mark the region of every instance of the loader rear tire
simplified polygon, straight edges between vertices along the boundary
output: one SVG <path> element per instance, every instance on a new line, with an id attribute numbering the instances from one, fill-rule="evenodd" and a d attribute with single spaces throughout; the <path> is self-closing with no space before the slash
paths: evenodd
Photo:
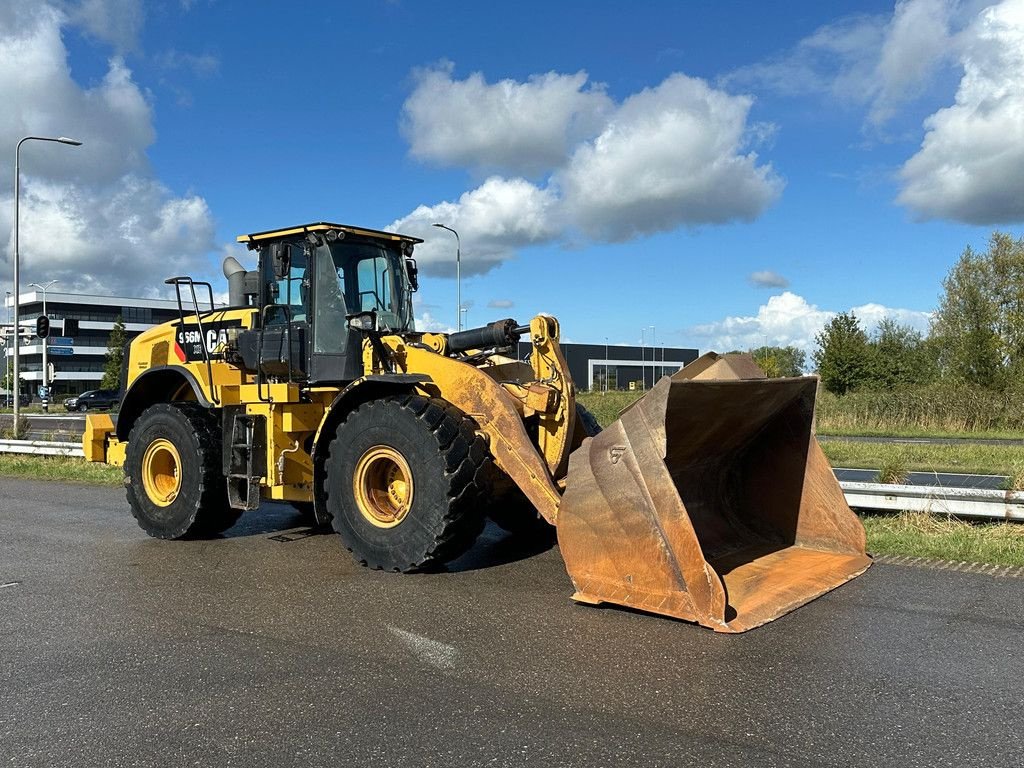
<path id="1" fill-rule="evenodd" d="M 338 428 L 326 457 L 323 490 L 333 527 L 356 558 L 370 568 L 404 572 L 419 570 L 457 558 L 471 546 L 483 528 L 483 515 L 479 507 L 483 472 L 489 460 L 485 443 L 476 433 L 474 422 L 449 403 L 416 395 L 405 395 L 366 402 L 351 413 Z"/>
<path id="2" fill-rule="evenodd" d="M 516 536 L 544 541 L 553 540 L 555 536 L 555 527 L 549 524 L 536 510 L 533 505 L 519 489 L 510 483 L 506 482 L 500 485 L 488 507 L 488 516 L 498 527 Z M 574 441 L 581 443 L 585 437 L 594 437 L 602 431 L 598 421 L 588 409 L 577 401 L 576 405 L 577 425 L 577 434 Z"/>
<path id="3" fill-rule="evenodd" d="M 168 403 L 154 405 L 144 411 L 132 427 L 126 453 L 125 470 L 128 502 L 139 525 L 151 536 L 164 539 L 211 536 L 233 527 L 242 511 L 233 509 L 228 504 L 225 481 L 221 469 L 221 436 L 215 416 L 208 410 L 194 403 Z"/>

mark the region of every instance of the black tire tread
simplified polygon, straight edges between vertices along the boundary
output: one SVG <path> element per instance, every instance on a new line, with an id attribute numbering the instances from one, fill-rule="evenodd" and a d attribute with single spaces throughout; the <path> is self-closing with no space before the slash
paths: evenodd
<path id="1" fill-rule="evenodd" d="M 232 509 L 228 503 L 226 487 L 220 464 L 222 435 L 216 417 L 210 410 L 196 403 L 186 402 L 175 402 L 150 406 L 133 425 L 129 438 L 129 445 L 137 439 L 149 420 L 146 416 L 161 412 L 176 411 L 183 416 L 198 446 L 199 461 L 201 469 L 198 508 L 194 518 L 184 531 L 169 531 L 152 526 L 139 512 L 134 496 L 136 490 L 130 483 L 127 487 L 127 498 L 133 515 L 138 523 L 150 536 L 168 539 L 200 537 L 216 535 L 232 527 L 242 514 L 242 510 Z"/>
<path id="2" fill-rule="evenodd" d="M 483 480 L 490 457 L 484 440 L 476 433 L 476 423 L 449 402 L 412 393 L 366 402 L 349 414 L 339 426 L 339 435 L 332 440 L 328 450 L 327 464 L 331 465 L 331 455 L 345 449 L 339 442 L 345 423 L 358 413 L 397 407 L 406 411 L 422 423 L 433 439 L 444 460 L 447 481 L 446 506 L 442 524 L 421 555 L 412 562 L 394 565 L 372 562 L 357 552 L 346 542 L 345 547 L 365 566 L 376 569 L 386 568 L 406 572 L 420 570 L 455 559 L 469 548 L 484 528 L 484 517 L 479 508 L 485 484 Z M 324 496 L 330 502 L 330 486 L 325 477 Z"/>

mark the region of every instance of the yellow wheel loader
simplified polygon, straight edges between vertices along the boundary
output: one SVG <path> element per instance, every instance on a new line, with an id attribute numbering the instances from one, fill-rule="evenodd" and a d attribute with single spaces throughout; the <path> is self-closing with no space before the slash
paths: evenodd
<path id="1" fill-rule="evenodd" d="M 489 514 L 504 527 L 540 535 L 553 526 L 578 602 L 611 603 L 692 621 L 725 632 L 739 632 L 767 622 L 860 574 L 869 566 L 863 528 L 848 506 L 813 433 L 816 378 L 767 379 L 748 357 L 706 355 L 654 387 L 603 432 L 578 403 L 559 341 L 559 322 L 543 314 L 522 325 L 510 319 L 452 334 L 415 331 L 411 298 L 417 289 L 416 238 L 347 225 L 316 223 L 238 237 L 259 258 L 250 272 L 231 256 L 224 263 L 230 306 L 216 308 L 211 285 L 180 276 L 168 280 L 177 293 L 180 318 L 148 330 L 132 341 L 123 369 L 124 396 L 116 423 L 107 415 L 89 415 L 83 442 L 87 459 L 124 466 L 128 503 L 140 526 L 151 536 L 169 539 L 217 534 L 265 499 L 289 502 L 335 530 L 356 559 L 368 567 L 406 572 L 449 561 L 469 549 Z M 523 338 L 531 351 L 522 361 L 514 353 Z"/>

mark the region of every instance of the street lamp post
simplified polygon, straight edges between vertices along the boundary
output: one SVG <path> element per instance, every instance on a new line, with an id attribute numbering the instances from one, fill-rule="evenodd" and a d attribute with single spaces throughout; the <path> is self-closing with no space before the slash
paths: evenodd
<path id="1" fill-rule="evenodd" d="M 654 325 L 650 325 L 649 327 L 652 331 L 652 341 L 651 345 L 652 351 L 652 363 L 656 362 L 655 356 L 656 352 L 656 331 Z M 652 389 L 656 382 L 655 379 L 653 366 L 652 369 Z"/>
<path id="2" fill-rule="evenodd" d="M 44 412 L 48 412 L 49 393 L 48 366 L 48 360 L 47 351 L 49 339 L 41 339 L 43 348 L 42 357 L 42 385 L 46 394 L 43 400 L 43 408 Z M 54 279 L 47 282 L 44 286 L 37 283 L 30 283 L 30 286 L 41 290 L 43 294 L 42 309 L 42 315 L 48 317 L 46 306 L 46 291 L 59 280 Z"/>
<path id="3" fill-rule="evenodd" d="M 645 340 L 646 328 L 641 328 L 641 363 L 642 385 L 642 390 L 646 388 L 645 361 Z"/>
<path id="4" fill-rule="evenodd" d="M 440 223 L 434 223 L 432 226 L 452 232 L 455 236 L 457 243 L 457 257 L 456 261 L 457 273 L 457 320 L 458 330 L 462 331 L 462 313 L 461 290 L 461 245 L 459 235 L 455 229 Z"/>
<path id="5" fill-rule="evenodd" d="M 609 359 L 609 349 L 608 338 L 606 335 L 605 340 L 605 354 L 604 377 L 604 393 L 606 394 L 608 390 L 609 366 L 608 357 Z"/>
<path id="6" fill-rule="evenodd" d="M 7 383 L 8 392 L 10 393 L 11 384 L 10 357 L 8 354 L 8 349 L 10 345 L 10 336 L 8 336 L 8 347 L 4 349 L 5 365 L 5 379 Z M 5 291 L 6 299 L 5 303 L 7 306 L 7 322 L 10 327 L 11 324 L 11 315 L 13 303 L 10 298 L 12 294 L 10 291 Z M 17 337 L 16 330 L 12 326 L 11 330 L 15 332 L 15 338 L 14 343 L 17 344 Z"/>
<path id="7" fill-rule="evenodd" d="M 20 151 L 22 144 L 28 141 L 38 141 L 55 142 L 79 147 L 83 142 L 63 136 L 57 137 L 28 136 L 21 139 L 16 146 L 14 231 L 14 274 L 13 279 L 15 343 L 14 350 L 14 388 L 15 392 L 13 418 L 13 426 L 16 438 L 20 430 L 19 414 L 20 410 L 20 366 L 19 357 L 20 339 L 18 335 L 20 318 L 19 232 L 20 163 Z"/>

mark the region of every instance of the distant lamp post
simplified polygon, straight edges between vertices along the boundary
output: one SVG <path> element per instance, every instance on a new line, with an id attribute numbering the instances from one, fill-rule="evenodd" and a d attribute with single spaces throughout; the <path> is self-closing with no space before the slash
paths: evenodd
<path id="1" fill-rule="evenodd" d="M 11 336 L 8 335 L 7 347 L 4 351 L 5 363 L 5 379 L 7 388 L 9 395 L 11 392 L 11 386 L 10 355 L 7 353 L 11 343 Z M 6 291 L 7 317 L 8 325 L 11 325 L 11 314 L 13 302 L 11 300 L 12 295 L 10 291 Z M 18 342 L 17 335 L 17 329 L 12 326 L 10 330 L 14 332 L 14 340 L 13 342 L 16 346 Z"/>
<path id="2" fill-rule="evenodd" d="M 47 351 L 49 343 L 49 338 L 41 339 L 43 347 L 42 358 L 43 374 L 42 385 L 47 394 L 43 401 L 43 406 L 44 412 L 48 412 L 49 393 L 48 368 L 48 362 Z M 59 281 L 56 278 L 47 282 L 44 286 L 37 283 L 30 283 L 30 286 L 41 290 L 43 295 L 42 308 L 42 315 L 48 317 L 46 306 L 46 291 L 55 283 Z"/>
<path id="3" fill-rule="evenodd" d="M 656 362 L 655 361 L 656 347 L 656 331 L 654 324 L 649 326 L 652 332 L 652 340 L 651 344 L 652 352 L 652 363 Z M 654 375 L 654 369 L 652 365 L 652 389 L 656 382 Z"/>
<path id="4" fill-rule="evenodd" d="M 463 326 L 462 319 L 465 314 L 467 317 L 467 325 L 468 323 L 468 307 L 461 307 L 459 315 L 460 316 L 459 329 L 460 331 Z"/>
<path id="5" fill-rule="evenodd" d="M 608 390 L 609 366 L 609 347 L 608 338 L 606 335 L 605 340 L 605 354 L 604 377 L 604 393 L 606 394 Z"/>
<path id="6" fill-rule="evenodd" d="M 20 406 L 20 367 L 19 356 L 20 340 L 18 336 L 20 317 L 19 226 L 20 170 L 20 150 L 23 144 L 28 141 L 40 141 L 61 143 L 72 146 L 80 146 L 83 142 L 67 137 L 50 137 L 28 136 L 21 139 L 16 146 L 14 231 L 14 274 L 13 279 L 14 313 L 13 320 L 15 331 L 14 362 L 14 406 L 13 417 L 15 437 L 17 437 L 20 430 L 19 414 Z"/>
<path id="7" fill-rule="evenodd" d="M 646 328 L 641 328 L 641 363 L 642 385 L 642 390 L 646 387 L 645 364 L 645 340 Z"/>
<path id="8" fill-rule="evenodd" d="M 641 360 L 642 384 L 642 388 L 646 390 L 646 358 L 645 351 L 646 347 L 645 336 L 648 329 L 652 330 L 652 363 L 654 360 L 655 326 L 651 325 L 641 329 Z"/>
<path id="9" fill-rule="evenodd" d="M 434 223 L 432 226 L 449 231 L 454 234 L 457 242 L 457 256 L 456 260 L 457 274 L 457 320 L 458 330 L 462 331 L 462 316 L 461 287 L 461 245 L 458 232 L 454 229 L 441 223 Z"/>

